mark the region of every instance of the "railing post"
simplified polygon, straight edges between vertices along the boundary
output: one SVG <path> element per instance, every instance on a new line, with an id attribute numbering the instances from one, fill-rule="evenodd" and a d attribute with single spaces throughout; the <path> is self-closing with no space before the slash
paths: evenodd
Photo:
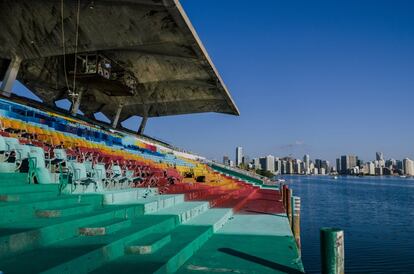
<path id="1" fill-rule="evenodd" d="M 344 274 L 344 234 L 343 230 L 336 228 L 320 228 L 320 237 L 321 259 L 321 274 Z"/>

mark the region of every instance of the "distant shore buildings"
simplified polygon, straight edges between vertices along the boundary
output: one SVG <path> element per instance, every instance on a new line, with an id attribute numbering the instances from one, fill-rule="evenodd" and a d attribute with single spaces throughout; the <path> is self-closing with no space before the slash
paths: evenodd
<path id="1" fill-rule="evenodd" d="M 414 161 L 408 158 L 401 160 L 390 159 L 385 160 L 383 152 L 376 152 L 375 156 L 375 160 L 365 162 L 355 155 L 343 155 L 337 158 L 332 166 L 329 161 L 322 159 L 317 159 L 311 160 L 310 154 L 305 154 L 302 159 L 297 159 L 290 157 L 277 157 L 270 155 L 250 159 L 248 156 L 243 154 L 243 147 L 236 147 L 236 156 L 234 164 L 228 156 L 223 156 L 223 164 L 231 166 L 236 166 L 248 170 L 253 170 L 261 174 L 265 172 L 269 175 L 283 175 L 288 174 L 311 175 L 368 175 L 372 176 L 393 175 L 399 175 L 414 176 Z"/>

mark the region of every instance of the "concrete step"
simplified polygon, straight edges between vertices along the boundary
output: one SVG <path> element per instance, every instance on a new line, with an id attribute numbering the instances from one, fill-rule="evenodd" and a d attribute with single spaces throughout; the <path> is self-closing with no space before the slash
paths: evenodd
<path id="1" fill-rule="evenodd" d="M 103 193 L 104 201 L 105 204 L 126 204 L 133 203 L 138 199 L 145 198 L 153 196 L 158 195 L 158 188 L 129 188 L 131 189 L 114 190 L 110 191 L 106 191 Z"/>
<path id="2" fill-rule="evenodd" d="M 36 216 L 40 217 L 41 218 L 55 218 L 81 214 L 86 212 L 90 212 L 94 210 L 94 205 L 90 204 L 78 204 L 74 205 L 57 207 L 53 207 L 45 209 L 40 209 L 36 210 Z"/>
<path id="3" fill-rule="evenodd" d="M 180 223 L 185 223 L 201 214 L 209 209 L 209 203 L 207 202 L 185 202 L 173 207 L 161 210 L 151 214 L 164 215 L 174 215 L 178 216 L 178 219 Z"/>
<path id="4" fill-rule="evenodd" d="M 45 199 L 55 197 L 58 195 L 56 191 L 43 191 L 41 192 L 35 192 L 29 193 L 31 192 L 26 192 L 6 193 L 0 194 L 0 202 L 12 202 L 25 201 L 25 202 L 29 201 L 33 201 Z"/>
<path id="5" fill-rule="evenodd" d="M 166 261 L 164 265 L 154 272 L 154 274 L 158 274 L 171 273 L 175 272 L 203 246 L 213 234 L 213 229 L 210 227 L 205 227 L 203 226 L 199 227 L 198 235 L 193 238 L 186 231 L 184 225 L 182 231 L 178 231 L 179 229 L 176 230 L 177 234 L 172 236 L 179 238 L 184 237 L 188 237 L 193 239 L 182 246 L 180 246 L 179 242 L 171 242 L 172 246 L 170 247 L 166 246 L 164 249 L 159 250 L 158 254 L 160 255 L 164 253 L 168 254 L 168 249 L 173 248 L 177 250 L 177 252 L 174 252 L 172 256 Z M 194 227 L 188 227 L 194 230 Z M 157 256 L 157 253 L 153 254 Z"/>
<path id="6" fill-rule="evenodd" d="M 150 214 L 155 213 L 161 210 L 167 209 L 182 203 L 184 203 L 184 195 L 178 194 L 174 195 L 158 195 L 146 198 L 142 198 L 135 201 L 134 203 L 143 205 L 145 214 Z"/>
<path id="7" fill-rule="evenodd" d="M 28 174 L 26 173 L 0 173 L 0 185 L 3 186 L 12 186 L 17 185 L 28 184 Z"/>
<path id="8" fill-rule="evenodd" d="M 151 254 L 157 251 L 161 248 L 163 247 L 171 241 L 171 235 L 169 234 L 155 233 L 156 234 L 151 234 L 143 238 L 133 242 L 129 244 L 125 247 L 125 253 L 130 254 Z"/>
<path id="9" fill-rule="evenodd" d="M 65 196 L 63 197 L 58 197 L 35 201 L 19 202 L 0 203 L 0 224 L 7 223 L 12 223 L 20 221 L 24 219 L 36 218 L 35 210 L 47 207 L 62 206 L 66 205 L 68 206 L 79 202 L 79 198 L 75 196 Z"/>
<path id="10" fill-rule="evenodd" d="M 45 209 L 53 207 L 59 207 L 70 206 L 74 204 L 81 203 L 88 203 L 93 204 L 97 206 L 101 206 L 102 202 L 102 196 L 98 195 L 64 195 L 56 197 L 33 201 L 24 201 L 16 202 L 0 203 L 0 224 L 17 222 L 24 219 L 37 218 L 36 210 L 41 209 Z"/>
<path id="11" fill-rule="evenodd" d="M 59 191 L 59 185 L 57 184 L 28 184 L 8 185 L 4 185 L 0 183 L 0 194 L 16 193 L 31 192 L 54 191 L 57 192 Z"/>
<path id="12" fill-rule="evenodd" d="M 79 236 L 79 227 L 87 227 L 93 224 L 107 222 L 116 219 L 134 218 L 143 215 L 142 205 L 132 205 L 130 206 L 114 206 L 99 208 L 92 212 L 82 214 L 81 216 L 75 215 L 59 218 L 37 218 L 30 220 L 23 220 L 18 223 L 11 223 L 0 225 L 0 258 L 13 256 L 17 254 L 37 248 L 39 248 L 61 241 Z"/>
<path id="13" fill-rule="evenodd" d="M 97 274 L 114 273 L 174 273 L 213 235 L 212 227 L 205 226 L 180 226 L 170 232 L 171 241 L 154 253 L 146 254 L 128 254 L 108 263 L 93 271 L 91 273 Z"/>
<path id="14" fill-rule="evenodd" d="M 131 220 L 127 219 L 115 218 L 117 219 L 113 219 L 102 222 L 100 222 L 79 228 L 79 233 L 80 235 L 89 236 L 100 236 L 110 234 L 131 226 Z"/>
<path id="15" fill-rule="evenodd" d="M 207 211 L 192 219 L 183 225 L 204 226 L 211 226 L 213 227 L 213 231 L 215 232 L 222 228 L 228 221 L 233 215 L 233 210 L 230 208 L 212 208 Z"/>
<path id="16" fill-rule="evenodd" d="M 133 220 L 130 228 L 116 232 L 112 234 L 96 237 L 87 237 L 81 236 L 69 239 L 44 248 L 39 249 L 2 261 L 0 259 L 0 264 L 5 273 L 27 273 L 27 269 L 30 269 L 32 273 L 42 273 L 46 274 L 57 273 L 61 274 L 70 273 L 88 273 L 104 265 L 125 255 L 125 247 L 126 243 L 130 243 L 154 233 L 158 233 L 171 231 L 176 225 L 176 221 L 173 217 L 155 216 L 142 216 L 135 221 Z M 25 266 L 20 266 L 17 262 L 26 260 L 31 261 Z M 143 219 L 151 219 L 150 224 L 143 222 Z M 49 253 L 54 251 L 53 257 L 45 255 Z M 125 272 L 116 272 L 120 274 Z M 35 262 L 38 257 L 39 261 Z"/>

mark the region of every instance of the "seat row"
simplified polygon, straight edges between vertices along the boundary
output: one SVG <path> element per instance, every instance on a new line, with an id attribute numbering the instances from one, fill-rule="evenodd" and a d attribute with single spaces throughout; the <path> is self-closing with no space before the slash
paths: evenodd
<path id="1" fill-rule="evenodd" d="M 37 184 L 47 184 L 60 183 L 62 192 L 77 193 L 99 192 L 108 189 L 117 189 L 131 187 L 160 187 L 180 181 L 181 177 L 178 171 L 173 168 L 163 170 L 135 160 L 129 160 L 118 155 L 111 155 L 96 149 L 80 147 L 70 150 L 57 146 L 48 146 L 45 144 L 38 146 L 31 143 L 21 143 L 17 138 L 4 136 L 0 136 L 0 172 L 27 172 L 29 177 L 29 182 Z M 47 150 L 43 149 L 47 146 Z"/>

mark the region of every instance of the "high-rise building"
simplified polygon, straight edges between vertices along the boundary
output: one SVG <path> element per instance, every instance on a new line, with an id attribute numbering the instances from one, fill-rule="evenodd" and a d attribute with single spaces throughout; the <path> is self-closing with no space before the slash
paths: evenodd
<path id="1" fill-rule="evenodd" d="M 404 174 L 411 176 L 414 176 L 414 161 L 410 160 L 409 158 L 405 158 L 403 161 Z"/>
<path id="2" fill-rule="evenodd" d="M 239 147 L 236 148 L 236 166 L 240 166 L 242 162 L 243 158 L 243 148 L 239 146 Z"/>
<path id="3" fill-rule="evenodd" d="M 260 158 L 260 164 L 263 170 L 269 171 L 274 173 L 275 171 L 275 160 L 274 156 L 270 155 L 268 155 L 268 156 Z"/>
<path id="4" fill-rule="evenodd" d="M 286 164 L 286 174 L 294 174 L 294 165 L 292 160 L 288 160 Z"/>
<path id="5" fill-rule="evenodd" d="M 242 159 L 242 162 L 244 166 L 248 166 L 248 165 L 250 161 L 250 160 L 249 156 L 245 155 L 244 155 Z"/>
<path id="6" fill-rule="evenodd" d="M 336 171 L 339 173 L 341 173 L 341 160 L 342 159 L 338 158 L 336 160 Z"/>
<path id="7" fill-rule="evenodd" d="M 378 162 L 377 167 L 383 167 L 385 166 L 385 162 L 384 157 L 382 152 L 376 152 L 376 159 Z"/>
<path id="8" fill-rule="evenodd" d="M 372 162 L 370 162 L 366 165 L 368 165 L 368 168 L 367 173 L 370 175 L 375 175 L 376 170 L 375 169 L 375 164 Z"/>
<path id="9" fill-rule="evenodd" d="M 305 154 L 303 158 L 304 166 L 304 170 L 305 174 L 309 174 L 310 166 L 310 156 L 307 154 Z"/>
<path id="10" fill-rule="evenodd" d="M 322 160 L 320 159 L 315 159 L 315 168 L 316 168 L 320 169 L 322 166 Z"/>
<path id="11" fill-rule="evenodd" d="M 278 174 L 282 174 L 282 162 L 279 158 L 275 158 L 275 173 Z"/>
<path id="12" fill-rule="evenodd" d="M 260 169 L 258 170 L 262 169 L 259 158 L 254 158 L 253 161 L 253 166 L 255 170 Z"/>
<path id="13" fill-rule="evenodd" d="M 226 165 L 230 165 L 230 160 L 228 156 L 223 156 L 223 164 Z"/>
<path id="14" fill-rule="evenodd" d="M 349 162 L 350 168 L 353 168 L 357 166 L 358 161 L 358 157 L 354 155 L 350 155 L 348 156 L 349 158 Z"/>
<path id="15" fill-rule="evenodd" d="M 376 152 L 376 160 L 379 161 L 384 160 L 383 153 L 381 152 Z"/>
<path id="16" fill-rule="evenodd" d="M 294 170 L 294 174 L 302 174 L 303 170 L 301 167 L 302 161 L 298 159 L 297 159 L 293 161 Z"/>
<path id="17" fill-rule="evenodd" d="M 358 161 L 358 157 L 354 155 L 343 155 L 340 160 L 341 168 L 341 172 L 339 173 L 345 174 L 349 173 L 351 169 L 353 169 L 358 166 L 357 165 Z"/>

